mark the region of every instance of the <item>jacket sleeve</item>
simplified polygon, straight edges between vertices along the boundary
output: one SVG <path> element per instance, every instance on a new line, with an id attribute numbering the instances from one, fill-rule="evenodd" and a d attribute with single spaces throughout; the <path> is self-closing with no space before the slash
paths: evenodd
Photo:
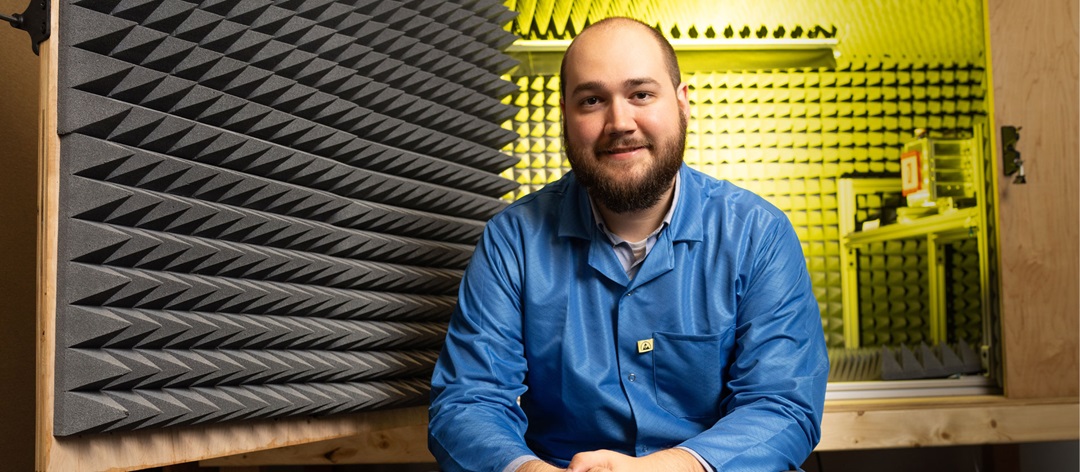
<path id="1" fill-rule="evenodd" d="M 775 218 L 762 231 L 754 233 L 756 239 L 747 247 L 754 248 L 738 269 L 739 295 L 735 331 L 735 345 L 728 371 L 723 374 L 726 379 L 721 406 L 721 419 L 709 429 L 680 445 L 697 452 L 717 471 L 780 471 L 798 468 L 809 455 L 820 438 L 820 424 L 829 366 L 818 304 L 813 293 L 800 243 L 786 218 Z"/>
<path id="2" fill-rule="evenodd" d="M 521 264 L 505 229 L 495 219 L 487 225 L 461 282 L 457 307 L 452 315 L 443 349 L 436 364 L 432 379 L 432 394 L 429 412 L 429 448 L 445 472 L 467 471 L 471 472 L 500 471 L 518 457 L 533 455 L 522 439 L 528 422 L 516 399 L 525 391 L 524 380 L 526 369 L 522 339 L 520 297 Z"/>

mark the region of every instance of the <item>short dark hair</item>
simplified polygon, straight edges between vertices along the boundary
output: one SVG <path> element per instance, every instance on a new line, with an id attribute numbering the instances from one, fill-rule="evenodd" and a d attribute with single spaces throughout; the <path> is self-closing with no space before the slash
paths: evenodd
<path id="1" fill-rule="evenodd" d="M 635 23 L 646 29 L 660 47 L 673 88 L 677 89 L 681 81 L 681 75 L 676 54 L 672 46 L 666 37 L 657 29 L 639 20 L 627 17 L 609 17 L 592 24 L 583 29 L 579 35 L 594 27 L 602 27 L 609 28 L 616 25 L 608 25 L 608 23 L 613 23 L 618 24 L 623 22 L 627 22 Z M 565 92 L 566 58 L 570 51 L 569 47 L 562 59 L 560 69 L 560 94 L 561 98 L 565 99 Z"/>

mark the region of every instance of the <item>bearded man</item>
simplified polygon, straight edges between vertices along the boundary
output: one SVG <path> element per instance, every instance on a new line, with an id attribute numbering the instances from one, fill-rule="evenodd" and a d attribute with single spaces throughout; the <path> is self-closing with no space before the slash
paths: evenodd
<path id="1" fill-rule="evenodd" d="M 429 447 L 445 472 L 613 471 L 777 471 L 798 468 L 818 442 L 828 365 L 823 332 L 800 244 L 786 215 L 758 196 L 684 166 L 683 155 L 689 109 L 688 86 L 681 81 L 675 53 L 665 38 L 647 25 L 627 18 L 611 18 L 590 26 L 576 37 L 563 58 L 561 80 L 564 147 L 573 170 L 560 180 L 515 202 L 489 222 L 461 283 L 458 302 L 432 380 Z"/>

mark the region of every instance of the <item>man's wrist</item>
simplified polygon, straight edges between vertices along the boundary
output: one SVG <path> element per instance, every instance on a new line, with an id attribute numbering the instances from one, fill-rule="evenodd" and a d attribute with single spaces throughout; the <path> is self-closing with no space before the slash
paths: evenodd
<path id="1" fill-rule="evenodd" d="M 657 470 L 687 472 L 705 472 L 705 468 L 695 456 L 685 449 L 679 448 L 674 448 L 661 451 L 639 458 L 645 461 L 649 470 Z"/>
<path id="2" fill-rule="evenodd" d="M 543 460 L 536 460 L 532 460 L 525 463 L 518 468 L 516 472 L 552 472 L 561 470 L 542 461 Z"/>
<path id="3" fill-rule="evenodd" d="M 711 465 L 699 454 L 694 450 L 684 446 L 678 446 L 674 449 L 685 451 L 695 458 L 701 466 L 704 472 L 715 472 Z"/>

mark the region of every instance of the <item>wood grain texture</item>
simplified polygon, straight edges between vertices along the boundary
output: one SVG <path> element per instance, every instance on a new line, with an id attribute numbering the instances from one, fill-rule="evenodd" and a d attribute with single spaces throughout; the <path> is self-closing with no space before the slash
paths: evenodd
<path id="1" fill-rule="evenodd" d="M 1000 396 L 832 401 L 826 403 L 822 426 L 822 437 L 816 451 L 1013 443 L 1039 441 L 1075 440 L 1080 438 L 1080 404 L 1076 398 L 1021 400 L 1010 400 Z M 285 448 L 202 461 L 201 466 L 310 465 L 395 463 L 421 463 L 435 461 L 426 450 L 419 450 L 426 442 L 426 422 L 371 430 L 357 436 Z"/>
<path id="2" fill-rule="evenodd" d="M 1076 396 L 1080 390 L 1080 349 L 1077 342 L 1080 331 L 1080 249 L 1080 194 L 1078 188 L 1080 153 L 1078 138 L 1078 6 L 1073 0 L 1034 0 L 1030 1 L 990 0 L 988 6 L 995 139 L 999 141 L 1001 125 L 1022 126 L 1018 148 L 1024 158 L 1028 184 L 1019 185 L 999 172 L 1002 332 L 1004 347 L 1006 395 L 1013 398 Z M 1000 143 L 996 143 L 996 162 L 1000 170 Z"/>
<path id="3" fill-rule="evenodd" d="M 324 419 L 304 418 L 184 427 L 110 434 L 55 438 L 50 445 L 46 468 L 40 470 L 73 471 L 100 470 L 133 470 L 208 459 L 224 456 L 250 454 L 264 450 L 287 451 L 296 450 L 292 446 L 344 437 L 365 437 L 372 431 L 391 432 L 389 436 L 372 435 L 379 442 L 369 445 L 374 452 L 388 443 L 400 446 L 398 437 L 392 432 L 427 424 L 426 407 L 377 411 Z M 397 447 L 392 449 L 399 458 L 408 450 Z M 414 460 L 403 460 L 407 462 L 425 462 L 425 458 L 418 454 Z M 377 462 L 393 462 L 385 453 Z M 425 447 L 426 441 L 416 443 L 416 447 Z M 338 454 L 349 455 L 349 451 L 343 450 Z"/>
<path id="4" fill-rule="evenodd" d="M 995 397 L 926 399 L 918 400 L 850 402 L 827 405 L 822 424 L 822 438 L 816 451 L 1011 443 L 1065 440 L 1074 440 L 1080 437 L 1080 405 L 1075 398 L 1040 401 L 1011 401 Z"/>
<path id="5" fill-rule="evenodd" d="M 40 92 L 40 142 L 38 150 L 38 189 L 37 210 L 38 214 L 37 235 L 37 329 L 35 334 L 37 367 L 36 390 L 36 442 L 35 470 L 46 471 L 52 466 L 53 442 L 52 434 L 54 381 L 57 241 L 57 224 L 59 189 L 59 137 L 57 133 L 57 82 L 59 33 L 58 29 L 59 7 L 53 3 L 50 39 L 41 45 Z"/>
<path id="6" fill-rule="evenodd" d="M 358 435 L 292 447 L 276 449 L 203 461 L 199 464 L 204 467 L 213 466 L 222 467 L 252 465 L 299 465 L 430 463 L 436 461 L 427 449 L 427 415 L 426 408 L 411 409 L 413 422 L 370 424 L 368 430 Z"/>

